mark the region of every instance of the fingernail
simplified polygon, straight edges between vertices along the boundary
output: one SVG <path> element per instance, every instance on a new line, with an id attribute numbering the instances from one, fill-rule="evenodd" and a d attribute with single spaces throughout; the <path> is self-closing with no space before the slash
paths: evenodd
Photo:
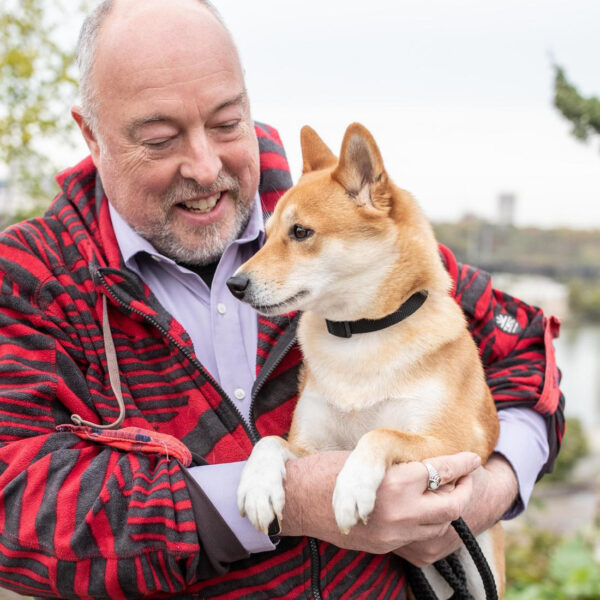
<path id="1" fill-rule="evenodd" d="M 475 454 L 473 457 L 473 462 L 472 460 L 473 467 L 474 469 L 480 466 L 481 464 L 481 458 L 480 456 Z"/>

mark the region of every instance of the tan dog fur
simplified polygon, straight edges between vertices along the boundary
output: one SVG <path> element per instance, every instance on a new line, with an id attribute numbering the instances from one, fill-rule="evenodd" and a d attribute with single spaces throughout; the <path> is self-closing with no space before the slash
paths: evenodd
<path id="1" fill-rule="evenodd" d="M 345 132 L 339 162 L 314 131 L 306 126 L 302 131 L 303 174 L 298 184 L 283 196 L 267 224 L 267 243 L 237 271 L 250 279 L 244 300 L 265 314 L 278 314 L 297 309 L 303 311 L 297 330 L 304 358 L 299 397 L 288 441 L 274 437 L 263 438 L 254 449 L 242 476 L 238 493 L 239 508 L 263 532 L 276 515 L 282 517 L 284 464 L 289 458 L 325 450 L 353 450 L 337 478 L 333 501 L 334 512 L 341 531 L 346 532 L 360 520 L 366 522 L 374 506 L 376 491 L 389 465 L 467 450 L 478 453 L 485 462 L 494 448 L 499 428 L 495 407 L 485 380 L 477 349 L 461 310 L 449 293 L 451 280 L 442 263 L 431 226 L 410 194 L 394 185 L 385 170 L 378 147 L 369 132 L 360 124 L 351 124 Z M 325 319 L 340 321 L 381 318 L 393 312 L 415 292 L 426 290 L 429 296 L 421 308 L 404 321 L 383 330 L 342 339 L 328 334 Z M 500 597 L 503 591 L 504 567 L 501 532 L 494 528 L 480 538 L 494 572 Z M 314 232 L 303 239 L 296 239 L 296 225 Z M 473 582 L 475 598 L 485 597 Z M 439 594 L 447 594 L 447 589 L 437 583 Z"/>

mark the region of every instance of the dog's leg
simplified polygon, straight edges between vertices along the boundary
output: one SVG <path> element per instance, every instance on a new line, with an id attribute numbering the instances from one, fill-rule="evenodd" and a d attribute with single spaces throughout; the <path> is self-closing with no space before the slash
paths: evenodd
<path id="1" fill-rule="evenodd" d="M 285 479 L 285 465 L 288 459 L 295 458 L 298 454 L 288 442 L 278 436 L 267 436 L 257 442 L 243 470 L 237 492 L 237 499 L 238 507 L 242 516 L 247 516 L 256 529 L 268 534 L 268 527 L 276 516 L 281 520 L 285 500 L 283 483 Z"/>
<path id="2" fill-rule="evenodd" d="M 389 466 L 394 463 L 420 460 L 442 453 L 442 444 L 437 438 L 413 434 L 391 429 L 377 429 L 364 434 L 360 439 L 354 451 L 350 454 L 338 476 L 333 497 L 333 507 L 339 530 L 346 534 L 360 520 L 366 523 L 373 509 L 377 490 Z"/>

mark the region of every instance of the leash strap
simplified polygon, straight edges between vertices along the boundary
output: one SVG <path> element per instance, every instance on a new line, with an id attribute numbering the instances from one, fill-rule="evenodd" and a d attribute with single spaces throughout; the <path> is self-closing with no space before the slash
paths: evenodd
<path id="1" fill-rule="evenodd" d="M 349 338 L 354 334 L 368 333 L 384 329 L 396 324 L 409 317 L 421 307 L 425 301 L 428 295 L 426 291 L 421 291 L 414 294 L 394 312 L 380 319 L 362 319 L 354 321 L 334 321 L 326 320 L 328 332 L 336 337 Z"/>
<path id="2" fill-rule="evenodd" d="M 76 414 L 71 415 L 71 421 L 78 426 L 87 426 L 96 429 L 115 429 L 119 428 L 123 421 L 125 416 L 125 403 L 122 395 L 116 350 L 114 344 L 109 321 L 106 295 L 102 295 L 103 301 L 103 311 L 102 324 L 103 334 L 107 364 L 111 386 L 119 408 L 119 416 L 114 422 L 104 425 L 99 425 L 83 419 L 80 415 Z"/>
<path id="3" fill-rule="evenodd" d="M 486 600 L 498 600 L 497 590 L 494 578 L 489 565 L 475 537 L 463 519 L 459 518 L 451 523 L 467 549 L 473 560 L 478 571 L 481 576 L 485 591 L 486 596 Z"/>
<path id="4" fill-rule="evenodd" d="M 495 581 L 489 565 L 474 536 L 462 518 L 450 522 L 470 554 L 482 579 L 486 600 L 498 600 L 498 596 Z M 468 592 L 464 570 L 454 555 L 436 562 L 434 566 L 454 591 L 453 600 L 473 600 L 472 595 Z M 439 600 L 424 574 L 422 570 L 407 562 L 405 563 L 410 586 L 417 600 Z"/>

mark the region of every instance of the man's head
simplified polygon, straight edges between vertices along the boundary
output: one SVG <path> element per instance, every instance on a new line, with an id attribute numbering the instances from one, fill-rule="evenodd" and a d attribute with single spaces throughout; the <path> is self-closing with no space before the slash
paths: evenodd
<path id="1" fill-rule="evenodd" d="M 73 107 L 73 114 L 88 144 L 109 200 L 126 221 L 161 252 L 180 262 L 203 264 L 216 260 L 230 241 L 237 237 L 248 220 L 259 179 L 258 149 L 239 59 L 230 35 L 211 6 L 199 0 L 117 0 L 101 4 L 83 27 L 79 47 L 79 60 L 82 77 L 82 107 Z"/>

